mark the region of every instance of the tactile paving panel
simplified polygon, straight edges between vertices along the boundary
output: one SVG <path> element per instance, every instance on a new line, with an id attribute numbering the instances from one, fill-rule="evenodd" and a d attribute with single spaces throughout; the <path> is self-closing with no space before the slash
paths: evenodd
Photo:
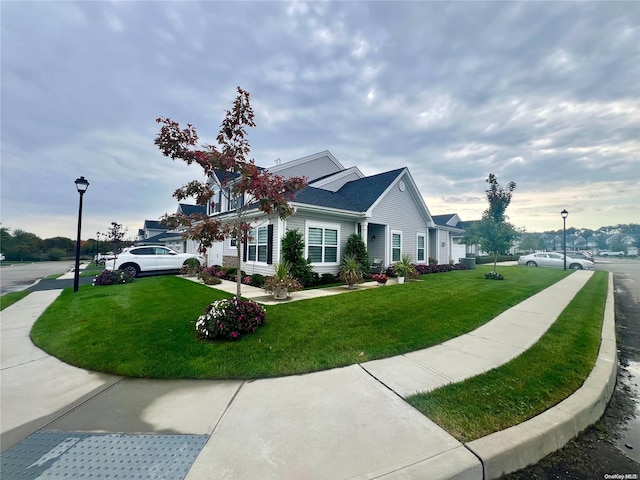
<path id="1" fill-rule="evenodd" d="M 192 464 L 209 437 L 204 435 L 107 434 L 51 431 L 40 431 L 33 434 L 1 455 L 1 464 L 0 477 L 5 480 L 60 479 L 118 479 L 135 480 L 150 479 L 183 480 Z"/>

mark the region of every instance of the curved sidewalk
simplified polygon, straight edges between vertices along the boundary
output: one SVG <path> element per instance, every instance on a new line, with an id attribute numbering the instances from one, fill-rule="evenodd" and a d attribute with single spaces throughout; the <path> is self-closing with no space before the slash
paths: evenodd
<path id="1" fill-rule="evenodd" d="M 157 440 L 183 435 L 199 435 L 203 442 L 192 451 L 195 460 L 186 475 L 161 478 L 213 479 L 375 479 L 451 478 L 468 479 L 492 478 L 534 462 L 561 445 L 600 417 L 615 385 L 616 357 L 611 274 L 600 355 L 595 368 L 581 389 L 557 406 L 527 422 L 464 445 L 407 404 L 402 397 L 482 373 L 517 356 L 536 342 L 590 277 L 591 272 L 579 271 L 509 310 L 473 332 L 428 349 L 394 357 L 306 375 L 250 381 L 140 380 L 90 372 L 66 365 L 33 346 L 28 335 L 32 324 L 60 291 L 35 292 L 2 312 L 2 410 L 1 435 L 3 455 L 33 432 L 64 432 L 69 438 L 80 433 L 153 434 Z M 33 458 L 30 465 L 42 463 L 48 468 L 73 455 L 85 439 L 78 437 L 78 443 L 54 455 Z"/>

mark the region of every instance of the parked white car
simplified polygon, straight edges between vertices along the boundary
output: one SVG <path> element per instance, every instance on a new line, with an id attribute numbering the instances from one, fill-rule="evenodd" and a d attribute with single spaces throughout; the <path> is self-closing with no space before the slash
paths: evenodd
<path id="1" fill-rule="evenodd" d="M 612 256 L 616 256 L 621 257 L 625 256 L 625 252 L 621 251 L 602 251 L 598 254 L 601 256 L 605 257 Z"/>
<path id="2" fill-rule="evenodd" d="M 564 258 L 563 254 L 551 252 L 541 252 L 520 256 L 517 264 L 529 267 L 541 267 L 564 268 Z M 578 270 L 584 269 L 587 270 L 595 270 L 594 262 L 588 260 L 571 258 L 567 254 L 566 261 L 566 266 L 571 269 Z"/>
<path id="3" fill-rule="evenodd" d="M 141 246 L 128 249 L 119 254 L 113 259 L 108 259 L 105 265 L 105 269 L 110 270 L 122 270 L 134 277 L 138 276 L 140 273 L 177 271 L 184 265 L 185 261 L 191 258 L 195 258 L 200 265 L 204 265 L 205 261 L 204 257 L 200 255 L 185 253 L 178 253 L 165 246 L 152 246 Z"/>

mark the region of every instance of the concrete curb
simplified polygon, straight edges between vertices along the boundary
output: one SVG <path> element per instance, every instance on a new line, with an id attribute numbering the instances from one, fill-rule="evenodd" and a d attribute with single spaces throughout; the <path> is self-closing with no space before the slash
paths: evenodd
<path id="1" fill-rule="evenodd" d="M 602 416 L 615 388 L 617 372 L 617 355 L 615 329 L 615 315 L 613 289 L 613 274 L 609 273 L 608 290 L 603 322 L 600 347 L 594 368 L 580 388 L 572 395 L 554 407 L 523 423 L 470 442 L 465 445 L 482 461 L 485 480 L 491 480 L 538 462 L 542 458 L 560 448 L 586 428 L 594 423 Z"/>

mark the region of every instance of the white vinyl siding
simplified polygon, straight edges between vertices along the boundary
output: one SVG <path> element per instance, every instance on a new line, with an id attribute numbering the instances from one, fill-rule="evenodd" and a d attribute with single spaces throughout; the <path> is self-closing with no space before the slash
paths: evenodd
<path id="1" fill-rule="evenodd" d="M 392 262 L 400 262 L 402 255 L 402 232 L 398 231 L 391 231 L 391 258 Z"/>

